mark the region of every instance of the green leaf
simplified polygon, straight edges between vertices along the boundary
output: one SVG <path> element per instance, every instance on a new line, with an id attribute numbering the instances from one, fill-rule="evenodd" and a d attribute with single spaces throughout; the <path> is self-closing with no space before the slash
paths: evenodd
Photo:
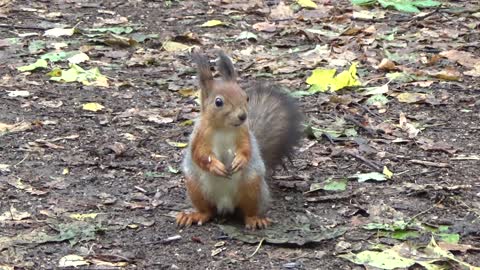
<path id="1" fill-rule="evenodd" d="M 48 60 L 53 63 L 64 60 L 73 56 L 82 52 L 77 51 L 63 52 L 65 51 L 60 51 L 58 52 L 52 52 L 46 53 L 40 56 L 41 59 Z"/>
<path id="2" fill-rule="evenodd" d="M 365 102 L 366 105 L 370 105 L 379 104 L 384 105 L 388 103 L 389 101 L 387 97 L 381 94 L 377 95 L 374 95 L 367 99 Z"/>
<path id="3" fill-rule="evenodd" d="M 417 238 L 421 235 L 420 234 L 418 231 L 408 230 L 399 230 L 395 231 L 390 234 L 392 238 L 400 240 L 406 240 L 410 238 Z"/>
<path id="4" fill-rule="evenodd" d="M 348 180 L 346 179 L 342 179 L 334 180 L 333 178 L 329 178 L 323 182 L 319 183 L 315 183 L 311 184 L 310 189 L 307 193 L 314 192 L 319 190 L 334 191 L 342 191 L 346 190 L 346 188 Z"/>
<path id="5" fill-rule="evenodd" d="M 329 179 L 326 181 L 324 186 L 323 189 L 329 191 L 342 191 L 346 190 L 347 183 L 347 179 L 341 179 L 337 180 Z"/>
<path id="6" fill-rule="evenodd" d="M 376 0 L 351 0 L 351 3 L 355 5 L 371 5 L 376 3 Z"/>
<path id="7" fill-rule="evenodd" d="M 456 244 L 458 243 L 460 239 L 460 235 L 459 234 L 439 233 L 434 235 L 438 237 L 443 241 L 449 243 Z"/>
<path id="8" fill-rule="evenodd" d="M 441 5 L 441 3 L 437 1 L 429 0 L 416 0 L 418 1 L 413 1 L 413 4 L 418 7 L 425 8 L 432 7 L 436 7 Z"/>
<path id="9" fill-rule="evenodd" d="M 392 7 L 400 11 L 417 13 L 421 11 L 413 5 L 411 1 L 405 0 L 376 0 L 383 6 L 381 7 L 387 8 Z"/>
<path id="10" fill-rule="evenodd" d="M 17 68 L 18 70 L 22 72 L 26 71 L 30 71 L 34 70 L 38 68 L 46 68 L 48 65 L 47 61 L 43 59 L 37 59 L 35 63 L 29 65 L 18 67 Z"/>
<path id="11" fill-rule="evenodd" d="M 343 255 L 338 256 L 354 263 L 359 264 L 375 267 L 382 269 L 386 269 L 407 268 L 415 264 L 415 260 L 403 257 L 397 252 L 392 249 L 388 249 L 381 252 L 373 251 L 363 251 L 357 254 L 350 253 Z"/>

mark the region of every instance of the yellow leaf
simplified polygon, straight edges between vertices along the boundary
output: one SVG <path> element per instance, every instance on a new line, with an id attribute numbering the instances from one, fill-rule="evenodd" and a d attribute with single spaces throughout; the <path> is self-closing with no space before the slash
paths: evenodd
<path id="1" fill-rule="evenodd" d="M 194 89 L 190 88 L 183 88 L 185 89 L 181 89 L 178 91 L 180 95 L 184 96 L 182 97 L 197 96 L 197 92 Z"/>
<path id="2" fill-rule="evenodd" d="M 187 144 L 189 143 L 176 142 L 168 140 L 166 140 L 167 143 L 172 146 L 180 148 L 184 148 L 189 145 Z"/>
<path id="3" fill-rule="evenodd" d="M 318 7 L 316 3 L 310 0 L 297 0 L 297 2 L 301 7 L 305 8 L 309 8 L 316 9 Z"/>
<path id="4" fill-rule="evenodd" d="M 163 47 L 166 51 L 171 52 L 181 51 L 188 50 L 193 47 L 177 42 L 170 41 L 166 41 L 163 43 Z"/>
<path id="5" fill-rule="evenodd" d="M 69 174 L 69 169 L 68 168 L 64 168 L 62 172 L 63 175 L 65 175 Z"/>
<path id="6" fill-rule="evenodd" d="M 206 22 L 201 25 L 201 27 L 212 27 L 221 25 L 225 25 L 226 24 L 219 20 L 210 20 Z"/>
<path id="7" fill-rule="evenodd" d="M 334 69 L 315 69 L 310 77 L 307 78 L 306 82 L 311 85 L 315 85 L 318 90 L 319 91 L 324 92 L 328 90 L 328 87 L 333 78 L 334 74 L 335 76 L 336 70 Z"/>
<path id="8" fill-rule="evenodd" d="M 193 124 L 194 123 L 193 120 L 189 119 L 190 120 L 186 120 L 180 123 L 179 125 L 182 126 L 188 126 Z"/>
<path id="9" fill-rule="evenodd" d="M 98 103 L 85 103 L 87 104 L 83 104 L 83 110 L 92 111 L 96 112 L 97 111 L 101 110 L 105 107 Z"/>
<path id="10" fill-rule="evenodd" d="M 393 177 L 393 172 L 391 172 L 385 165 L 383 169 L 383 174 L 389 179 L 391 179 L 392 175 Z"/>
<path id="11" fill-rule="evenodd" d="M 356 67 L 356 63 L 353 63 L 350 67 L 348 71 L 346 70 L 335 76 L 336 70 L 334 69 L 317 69 L 313 71 L 311 77 L 307 78 L 306 82 L 311 85 L 309 91 L 314 93 L 319 92 L 324 92 L 328 90 L 332 91 L 336 91 L 349 86 L 354 86 L 361 85 L 361 83 L 356 75 L 357 70 Z"/>
<path id="12" fill-rule="evenodd" d="M 89 213 L 87 214 L 70 214 L 70 218 L 78 220 L 84 220 L 89 218 L 94 219 L 97 217 L 98 213 Z"/>

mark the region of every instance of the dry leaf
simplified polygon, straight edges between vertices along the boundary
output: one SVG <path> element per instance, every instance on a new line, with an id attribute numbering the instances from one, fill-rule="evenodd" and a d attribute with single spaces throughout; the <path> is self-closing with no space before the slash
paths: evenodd
<path id="1" fill-rule="evenodd" d="M 284 20 L 291 19 L 293 16 L 293 10 L 291 10 L 289 6 L 285 5 L 285 4 L 282 0 L 277 6 L 271 10 L 270 17 L 271 18 L 275 20 Z"/>

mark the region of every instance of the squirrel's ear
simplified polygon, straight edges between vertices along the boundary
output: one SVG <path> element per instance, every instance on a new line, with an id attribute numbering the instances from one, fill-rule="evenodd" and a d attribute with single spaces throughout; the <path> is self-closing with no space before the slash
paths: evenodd
<path id="1" fill-rule="evenodd" d="M 202 94 L 205 94 L 212 89 L 213 81 L 213 76 L 210 69 L 210 65 L 209 61 L 207 57 L 197 52 L 192 52 L 191 56 L 193 61 L 196 63 L 197 67 L 197 72 L 199 79 L 200 86 L 202 90 Z"/>
<path id="2" fill-rule="evenodd" d="M 233 81 L 236 79 L 237 75 L 234 68 L 233 64 L 229 57 L 222 51 L 218 52 L 219 59 L 217 62 L 217 67 L 219 72 L 225 81 Z"/>

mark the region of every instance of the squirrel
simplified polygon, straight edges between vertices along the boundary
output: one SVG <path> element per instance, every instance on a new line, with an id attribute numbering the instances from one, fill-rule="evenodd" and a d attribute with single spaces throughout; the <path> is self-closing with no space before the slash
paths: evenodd
<path id="1" fill-rule="evenodd" d="M 272 222 L 265 214 L 271 201 L 270 192 L 265 178 L 268 173 L 273 171 L 278 165 L 282 165 L 285 158 L 291 161 L 292 154 L 302 135 L 301 124 L 303 116 L 298 105 L 292 97 L 274 85 L 259 82 L 245 91 L 237 82 L 237 73 L 231 60 L 223 51 L 218 51 L 217 67 L 222 79 L 214 79 L 208 58 L 199 52 L 191 52 L 192 59 L 196 63 L 200 89 L 200 115 L 196 120 L 183 158 L 182 165 L 187 193 L 196 211 L 191 213 L 181 212 L 176 215 L 176 222 L 179 227 L 188 227 L 195 223 L 201 226 L 217 214 L 227 214 L 240 210 L 244 218 L 245 228 L 254 230 L 268 227 Z"/>

